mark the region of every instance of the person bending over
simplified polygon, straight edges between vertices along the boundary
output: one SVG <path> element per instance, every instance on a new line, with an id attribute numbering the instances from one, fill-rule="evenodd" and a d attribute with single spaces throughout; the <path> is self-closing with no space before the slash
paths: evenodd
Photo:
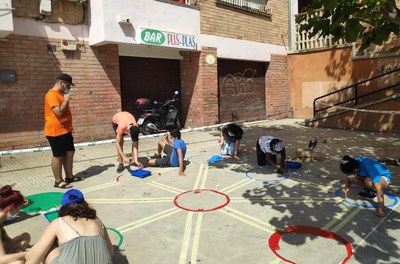
<path id="1" fill-rule="evenodd" d="M 158 150 L 155 156 L 157 158 L 149 159 L 147 163 L 151 166 L 166 166 L 179 167 L 179 176 L 186 176 L 184 169 L 184 158 L 187 150 L 185 142 L 181 138 L 181 132 L 177 129 L 173 129 L 169 131 L 171 132 L 165 134 L 165 141 L 162 139 L 158 141 Z M 163 157 L 160 156 L 163 151 L 167 155 Z"/>
<path id="2" fill-rule="evenodd" d="M 384 195 L 383 190 L 389 186 L 391 178 L 391 174 L 387 167 L 372 158 L 366 157 L 359 157 L 353 158 L 345 154 L 342 159 L 340 166 L 341 171 L 346 174 L 345 185 L 342 191 L 346 194 L 352 184 L 355 184 L 364 187 L 363 191 L 359 193 L 359 197 L 367 199 L 373 199 L 377 200 L 378 206 L 376 210 L 376 216 L 385 216 Z"/>
<path id="3" fill-rule="evenodd" d="M 96 215 L 96 211 L 87 204 L 81 191 L 72 188 L 63 195 L 59 213 L 59 217 L 51 222 L 35 245 L 30 249 L 26 255 L 26 263 L 29 264 L 49 263 L 54 264 L 112 264 L 111 258 L 114 254 L 114 249 L 106 229 L 102 222 Z"/>
<path id="4" fill-rule="evenodd" d="M 130 135 L 132 140 L 132 164 L 130 165 L 135 165 L 140 168 L 143 168 L 143 166 L 138 160 L 138 151 L 139 143 L 138 139 L 140 130 L 137 124 L 136 120 L 133 115 L 128 112 L 119 112 L 113 116 L 112 121 L 112 125 L 114 130 L 116 134 L 116 146 L 118 157 L 119 164 L 117 168 L 117 172 L 121 173 L 125 168 L 124 164 L 129 164 L 130 162 L 123 152 L 124 138 L 125 135 Z"/>
<path id="5" fill-rule="evenodd" d="M 288 172 L 285 163 L 286 155 L 284 142 L 279 139 L 275 137 L 271 136 L 261 136 L 257 141 L 256 147 L 257 157 L 257 164 L 260 166 L 264 166 L 267 164 L 272 166 L 276 168 L 278 172 L 282 174 Z M 281 156 L 278 163 L 277 159 L 277 155 Z"/>
<path id="6" fill-rule="evenodd" d="M 235 159 L 239 159 L 238 153 L 240 144 L 240 140 L 242 139 L 243 131 L 241 127 L 233 123 L 231 124 L 224 125 L 221 131 L 220 142 L 221 150 L 221 154 L 224 155 L 229 155 L 235 158 Z"/>

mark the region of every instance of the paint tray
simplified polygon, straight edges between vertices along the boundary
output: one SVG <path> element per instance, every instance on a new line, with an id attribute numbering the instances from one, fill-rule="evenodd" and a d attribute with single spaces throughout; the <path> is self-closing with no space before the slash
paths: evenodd
<path id="1" fill-rule="evenodd" d="M 209 163 L 213 163 L 218 162 L 223 160 L 222 156 L 216 155 L 214 155 L 209 159 L 208 160 Z"/>
<path id="2" fill-rule="evenodd" d="M 289 161 L 285 161 L 285 164 L 287 168 L 292 169 L 297 169 L 301 168 L 302 164 L 298 162 Z"/>
<path id="3" fill-rule="evenodd" d="M 59 210 L 55 210 L 55 211 L 48 212 L 44 214 L 44 217 L 50 222 L 51 222 L 55 219 L 59 217 L 58 216 Z"/>
<path id="4" fill-rule="evenodd" d="M 141 169 L 137 169 L 129 172 L 133 176 L 140 178 L 144 178 L 151 175 L 151 171 Z"/>

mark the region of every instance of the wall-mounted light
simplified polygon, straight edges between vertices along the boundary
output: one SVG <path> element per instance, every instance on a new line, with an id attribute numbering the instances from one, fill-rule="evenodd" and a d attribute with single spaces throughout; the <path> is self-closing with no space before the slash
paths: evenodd
<path id="1" fill-rule="evenodd" d="M 123 24 L 131 24 L 131 20 L 130 16 L 118 16 L 118 23 Z"/>

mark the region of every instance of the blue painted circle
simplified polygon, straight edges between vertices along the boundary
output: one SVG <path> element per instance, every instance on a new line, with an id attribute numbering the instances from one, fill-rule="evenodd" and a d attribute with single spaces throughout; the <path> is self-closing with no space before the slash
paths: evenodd
<path id="1" fill-rule="evenodd" d="M 374 205 L 369 205 L 361 204 L 354 202 L 354 203 L 347 200 L 348 199 L 343 199 L 344 203 L 358 207 L 360 206 L 369 209 L 375 209 L 378 207 Z M 392 204 L 385 206 L 386 208 L 390 208 L 398 204 L 399 202 L 398 198 L 397 197 L 390 194 L 389 192 L 385 191 L 384 192 L 389 199 L 393 201 Z M 336 197 L 338 197 L 342 189 L 342 187 L 335 190 L 334 195 Z"/>
<path id="2" fill-rule="evenodd" d="M 282 178 L 274 180 L 268 180 L 258 179 L 254 178 L 249 175 L 249 172 L 251 172 L 251 170 L 244 172 L 245 177 L 250 178 L 248 179 L 254 180 L 258 182 L 267 182 L 271 183 L 280 182 L 289 178 L 289 175 L 286 175 Z"/>

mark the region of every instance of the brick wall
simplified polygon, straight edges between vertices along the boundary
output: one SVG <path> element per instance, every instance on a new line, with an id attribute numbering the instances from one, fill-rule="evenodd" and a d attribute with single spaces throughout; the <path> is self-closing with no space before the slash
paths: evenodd
<path id="1" fill-rule="evenodd" d="M 186 120 L 185 127 L 194 127 L 214 124 L 218 123 L 218 91 L 217 62 L 213 65 L 209 65 L 205 63 L 205 55 L 210 54 L 216 55 L 216 48 L 202 47 L 202 52 L 184 52 L 181 64 L 182 99 L 182 112 L 183 120 Z"/>
<path id="2" fill-rule="evenodd" d="M 290 113 L 285 113 L 290 109 L 289 98 L 288 86 L 287 63 L 287 56 L 281 55 L 271 55 L 271 60 L 268 67 L 266 77 L 266 116 L 273 115 L 271 119 L 279 118 L 288 117 Z"/>
<path id="3" fill-rule="evenodd" d="M 71 75 L 76 86 L 72 88 L 72 99 L 70 105 L 74 121 L 75 132 L 74 136 L 77 142 L 107 139 L 114 137 L 114 133 L 110 127 L 112 115 L 121 109 L 119 75 L 118 47 L 114 45 L 106 45 L 99 47 L 90 47 L 86 44 L 82 43 L 81 51 L 62 51 L 60 47 L 60 40 L 26 36 L 10 35 L 7 41 L 0 42 L 0 70 L 16 70 L 16 82 L 0 82 L 0 85 L 0 142 L 0 150 L 7 150 L 43 146 L 48 146 L 47 141 L 43 134 L 44 120 L 44 94 L 53 86 L 55 79 L 60 73 L 65 72 Z M 56 46 L 56 52 L 47 52 L 47 44 Z"/>
<path id="4" fill-rule="evenodd" d="M 288 1 L 276 0 L 272 0 L 268 1 L 268 5 L 272 8 L 272 16 L 268 17 L 234 8 L 216 4 L 215 0 L 198 1 L 198 5 L 200 5 L 201 33 L 211 35 L 215 35 L 224 37 L 254 41 L 279 45 L 288 45 Z"/>

